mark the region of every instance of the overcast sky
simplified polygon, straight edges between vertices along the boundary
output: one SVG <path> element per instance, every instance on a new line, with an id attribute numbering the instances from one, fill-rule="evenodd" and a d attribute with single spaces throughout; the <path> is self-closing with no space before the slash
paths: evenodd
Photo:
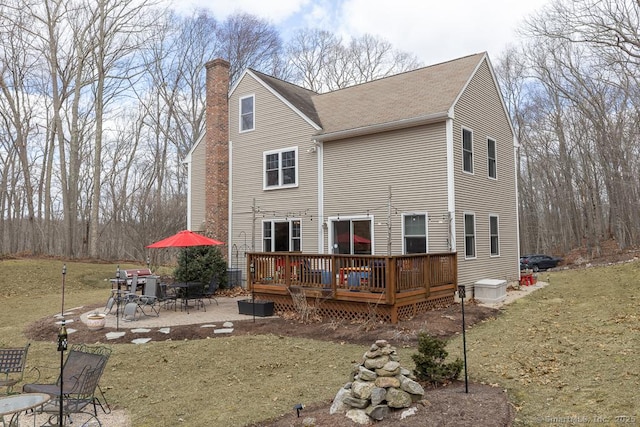
<path id="1" fill-rule="evenodd" d="M 447 0 L 443 1 L 423 0 L 181 0 L 168 0 L 178 12 L 188 14 L 196 7 L 209 9 L 219 22 L 236 11 L 246 12 L 268 20 L 277 26 L 285 40 L 290 32 L 300 28 L 319 28 L 329 30 L 346 38 L 367 33 L 377 35 L 391 42 L 395 48 L 415 54 L 425 65 L 432 64 L 487 50 L 494 61 L 509 43 L 515 44 L 518 40 L 515 30 L 521 23 L 523 18 L 547 4 L 551 0 Z"/>

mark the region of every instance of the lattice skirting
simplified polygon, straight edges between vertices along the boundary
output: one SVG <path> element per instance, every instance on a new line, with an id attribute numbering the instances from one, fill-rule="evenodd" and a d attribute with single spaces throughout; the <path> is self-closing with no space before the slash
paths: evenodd
<path id="1" fill-rule="evenodd" d="M 363 302 L 342 301 L 324 298 L 307 298 L 307 304 L 313 309 L 315 314 L 325 319 L 339 319 L 349 321 L 364 321 L 371 320 L 389 322 L 407 320 L 419 314 L 438 308 L 449 306 L 454 303 L 454 296 L 450 295 L 421 301 L 413 302 L 403 305 L 390 306 Z M 290 295 L 276 295 L 255 293 L 256 299 L 274 301 L 274 311 L 297 311 Z"/>

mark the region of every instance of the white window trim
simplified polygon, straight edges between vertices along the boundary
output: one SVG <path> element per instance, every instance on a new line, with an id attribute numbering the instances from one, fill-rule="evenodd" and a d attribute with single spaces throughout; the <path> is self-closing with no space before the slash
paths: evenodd
<path id="1" fill-rule="evenodd" d="M 356 215 L 354 216 L 331 216 L 327 218 L 327 222 L 329 226 L 328 233 L 328 242 L 329 254 L 333 254 L 333 243 L 334 245 L 333 237 L 334 233 L 333 226 L 334 228 L 333 222 L 335 221 L 356 220 L 360 221 L 365 220 L 370 220 L 371 240 L 371 255 L 375 255 L 375 224 L 373 215 Z M 354 230 L 350 230 L 351 234 Z"/>
<path id="2" fill-rule="evenodd" d="M 273 247 L 269 251 L 265 250 L 264 243 L 265 239 L 264 232 L 264 227 L 265 223 L 289 223 L 289 248 L 291 248 L 292 236 L 292 222 L 298 221 L 300 224 L 300 252 L 304 251 L 303 250 L 303 222 L 301 218 L 293 217 L 288 217 L 284 218 L 275 218 L 263 219 L 261 222 L 261 244 L 262 252 L 273 252 Z M 272 224 L 272 228 L 271 245 L 273 246 L 275 229 Z"/>
<path id="3" fill-rule="evenodd" d="M 462 164 L 462 171 L 467 174 L 474 175 L 475 171 L 475 160 L 474 137 L 474 131 L 466 127 L 462 127 L 460 135 L 461 137 L 461 142 Z M 464 132 L 465 130 L 471 133 L 471 148 L 470 153 L 471 151 L 471 171 L 465 170 L 464 163 L 465 150 L 464 147 Z"/>
<path id="4" fill-rule="evenodd" d="M 498 179 L 497 173 L 498 169 L 497 168 L 498 164 L 497 159 L 497 143 L 496 139 L 491 137 L 487 137 L 487 175 L 489 179 L 496 180 Z M 488 148 L 489 141 L 493 141 L 494 145 L 494 154 L 495 156 L 493 160 L 494 160 L 495 166 L 495 177 L 490 176 L 490 170 L 489 163 L 490 159 L 489 154 L 489 146 Z"/>
<path id="5" fill-rule="evenodd" d="M 464 248 L 465 260 L 471 260 L 477 258 L 477 225 L 476 216 L 475 212 L 465 211 L 463 214 L 463 236 Z M 467 256 L 467 243 L 466 239 L 467 235 L 466 224 L 466 215 L 472 215 L 474 224 L 474 256 Z"/>
<path id="6" fill-rule="evenodd" d="M 250 95 L 243 96 L 239 98 L 239 116 L 238 114 L 239 120 L 239 133 L 244 133 L 254 131 L 256 127 L 256 114 L 255 110 L 256 110 L 255 94 L 248 94 Z M 242 101 L 248 98 L 253 98 L 252 109 L 253 123 L 252 121 L 253 127 L 249 129 L 242 129 Z"/>
<path id="7" fill-rule="evenodd" d="M 490 214 L 489 217 L 489 245 L 490 257 L 499 257 L 501 256 L 500 247 L 501 247 L 500 240 L 500 224 L 499 215 L 495 214 Z M 496 218 L 497 224 L 498 253 L 494 255 L 491 251 L 491 240 L 492 236 L 491 231 L 491 218 Z"/>
<path id="8" fill-rule="evenodd" d="M 286 188 L 295 188 L 299 186 L 299 161 L 298 146 L 294 147 L 290 147 L 276 150 L 267 151 L 263 152 L 263 165 L 262 169 L 263 181 L 263 190 L 274 190 Z M 292 151 L 296 152 L 295 153 L 295 183 L 283 185 L 282 182 L 283 173 L 282 175 L 281 153 Z M 267 156 L 275 153 L 279 154 L 279 185 L 268 186 L 267 183 L 266 168 Z"/>
<path id="9" fill-rule="evenodd" d="M 402 255 L 406 255 L 405 228 L 405 223 L 406 217 L 412 216 L 416 216 L 421 215 L 425 217 L 425 239 L 426 243 L 425 247 L 426 249 L 426 253 L 429 253 L 429 226 L 428 228 L 429 217 L 427 212 L 407 212 L 402 214 Z"/>

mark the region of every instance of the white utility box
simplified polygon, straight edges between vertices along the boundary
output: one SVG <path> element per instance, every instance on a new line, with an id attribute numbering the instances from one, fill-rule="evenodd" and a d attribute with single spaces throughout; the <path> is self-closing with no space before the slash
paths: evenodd
<path id="1" fill-rule="evenodd" d="M 474 283 L 474 297 L 478 302 L 489 304 L 503 302 L 506 298 L 507 281 L 498 279 L 482 279 Z"/>

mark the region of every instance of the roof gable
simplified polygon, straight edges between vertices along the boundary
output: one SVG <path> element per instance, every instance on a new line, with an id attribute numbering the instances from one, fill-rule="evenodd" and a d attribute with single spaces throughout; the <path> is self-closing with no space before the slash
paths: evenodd
<path id="1" fill-rule="evenodd" d="M 246 70 L 231 91 L 230 95 L 237 87 L 238 83 L 249 74 L 317 130 L 316 138 L 323 140 L 337 139 L 356 133 L 368 133 L 388 129 L 441 121 L 453 115 L 453 108 L 483 61 L 488 60 L 486 53 L 482 52 L 453 60 L 326 93 L 320 94 L 251 69 Z"/>
<path id="2" fill-rule="evenodd" d="M 485 56 L 485 52 L 426 67 L 320 95 L 312 99 L 322 121 L 323 129 L 321 134 L 329 134 L 370 127 L 387 123 L 402 122 L 414 122 L 421 118 L 441 117 L 449 113 L 457 98 L 472 76 L 478 65 Z"/>
<path id="3" fill-rule="evenodd" d="M 238 86 L 239 82 L 248 74 L 252 77 L 277 97 L 316 129 L 321 129 L 320 119 L 313 105 L 312 97 L 318 95 L 312 91 L 265 74 L 252 69 L 247 69 L 236 83 L 230 92 L 230 96 Z"/>

